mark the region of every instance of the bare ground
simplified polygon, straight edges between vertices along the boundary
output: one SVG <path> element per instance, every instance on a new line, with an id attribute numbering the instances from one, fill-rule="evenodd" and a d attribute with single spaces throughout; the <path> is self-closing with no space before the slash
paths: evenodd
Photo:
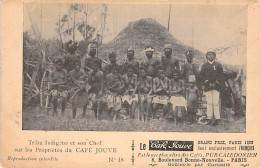
<path id="1" fill-rule="evenodd" d="M 102 120 L 96 120 L 92 111 L 87 109 L 86 117 L 81 119 L 82 109 L 78 109 L 76 119 L 72 119 L 72 112 L 70 109 L 66 109 L 65 116 L 61 117 L 62 116 L 54 117 L 52 115 L 52 110 L 48 116 L 46 111 L 39 107 L 30 107 L 23 110 L 23 130 L 52 130 L 75 131 L 105 131 L 146 132 L 205 132 L 228 133 L 242 133 L 246 131 L 246 121 L 245 117 L 237 117 L 233 115 L 231 111 L 227 111 L 227 117 L 221 120 L 217 126 L 207 125 L 194 124 L 190 125 L 185 125 L 182 123 L 178 124 L 177 126 L 171 121 L 152 120 L 146 123 L 136 120 L 132 119 L 124 120 L 120 119 L 113 123 L 108 117 L 106 113 L 102 114 Z"/>

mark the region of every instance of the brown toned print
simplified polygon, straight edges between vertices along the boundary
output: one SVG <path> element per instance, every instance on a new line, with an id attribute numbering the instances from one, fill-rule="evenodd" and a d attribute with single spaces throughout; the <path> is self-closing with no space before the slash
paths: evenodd
<path id="1" fill-rule="evenodd" d="M 121 1 L 100 0 L 96 1 L 53 1 L 9 0 L 1 3 L 1 147 L 1 167 L 8 167 L 213 167 L 259 167 L 259 109 L 259 41 L 260 13 L 259 2 L 242 0 L 237 2 L 211 1 Z"/>
<path id="2" fill-rule="evenodd" d="M 147 4 L 134 4 L 128 5 L 120 4 L 46 3 L 24 3 L 23 12 L 23 104 L 23 130 L 30 130 L 118 131 L 159 132 L 245 132 L 246 96 L 246 65 L 247 11 L 247 6 L 176 5 L 170 4 L 151 5 Z M 148 92 L 143 92 L 143 81 L 151 77 L 151 87 L 146 88 Z M 207 55 L 210 48 L 216 56 L 211 60 L 213 64 L 208 64 Z M 160 65 L 165 78 L 158 75 Z M 139 72 L 142 68 L 145 73 L 143 77 Z M 211 101 L 213 91 L 217 91 L 214 95 Z M 112 71 L 115 66 L 117 73 Z M 98 67 L 94 65 L 98 62 Z"/>

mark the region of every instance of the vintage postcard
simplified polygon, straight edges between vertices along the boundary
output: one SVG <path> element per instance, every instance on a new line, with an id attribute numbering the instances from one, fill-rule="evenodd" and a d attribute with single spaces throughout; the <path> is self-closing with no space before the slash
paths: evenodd
<path id="1" fill-rule="evenodd" d="M 1 2 L 1 43 L 1 68 L 1 167 L 231 167 L 260 167 L 260 157 L 258 152 L 260 148 L 259 79 L 260 12 L 260 1 L 248 1 L 244 0 L 231 2 L 219 1 L 127 1 L 59 1 L 49 0 L 41 1 L 11 0 Z"/>

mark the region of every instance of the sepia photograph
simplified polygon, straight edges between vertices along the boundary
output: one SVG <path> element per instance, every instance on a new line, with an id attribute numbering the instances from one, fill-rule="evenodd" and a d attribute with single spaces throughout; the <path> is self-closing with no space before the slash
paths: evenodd
<path id="1" fill-rule="evenodd" d="M 247 25 L 248 5 L 197 5 L 157 4 L 112 4 L 36 2 L 23 4 L 23 47 L 22 130 L 59 131 L 161 132 L 246 133 L 246 98 L 247 68 Z"/>

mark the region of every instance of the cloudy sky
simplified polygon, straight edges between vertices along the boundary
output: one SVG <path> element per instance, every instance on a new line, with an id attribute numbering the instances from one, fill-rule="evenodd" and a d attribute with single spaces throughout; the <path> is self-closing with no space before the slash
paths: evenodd
<path id="1" fill-rule="evenodd" d="M 246 46 L 247 24 L 247 6 L 218 6 L 202 5 L 198 6 L 186 5 L 172 5 L 171 8 L 170 31 L 173 36 L 185 44 L 194 47 L 203 52 L 205 52 L 210 48 L 232 47 L 232 49 L 220 58 L 224 61 L 236 64 L 244 64 L 246 61 Z M 104 42 L 107 42 L 114 38 L 123 28 L 127 26 L 129 22 L 138 20 L 142 18 L 151 18 L 155 19 L 164 26 L 167 27 L 169 10 L 170 5 L 159 5 L 155 4 L 149 5 L 135 5 L 130 4 L 126 5 L 108 5 L 107 25 L 104 34 Z M 57 28 L 56 23 L 59 18 L 59 10 L 61 15 L 68 14 L 70 4 L 46 3 L 34 3 L 32 4 L 25 4 L 24 13 L 24 31 L 31 30 L 31 24 L 28 16 L 28 12 L 40 31 L 40 27 L 42 27 L 42 38 L 49 39 L 57 36 L 55 29 Z M 101 11 L 101 5 L 88 4 L 89 13 L 88 24 L 95 26 L 100 26 L 99 19 Z M 85 15 L 81 14 L 77 14 L 76 18 L 78 22 L 82 21 Z M 76 32 L 76 39 L 81 40 L 82 38 L 80 34 Z M 42 12 L 42 22 L 41 19 L 41 10 Z"/>

